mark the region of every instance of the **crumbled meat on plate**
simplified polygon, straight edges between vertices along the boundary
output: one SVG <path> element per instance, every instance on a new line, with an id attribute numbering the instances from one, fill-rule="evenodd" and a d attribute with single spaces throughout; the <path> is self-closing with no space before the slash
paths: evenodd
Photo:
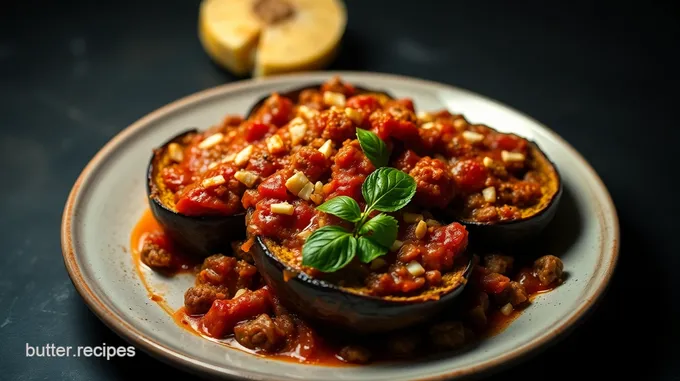
<path id="1" fill-rule="evenodd" d="M 542 284 L 545 286 L 552 284 L 552 283 L 561 279 L 563 271 L 563 264 L 561 260 L 557 257 L 552 255 L 545 255 L 535 261 L 533 267 L 534 271 Z"/>
<path id="2" fill-rule="evenodd" d="M 513 257 L 496 254 L 491 254 L 484 257 L 484 264 L 487 269 L 491 272 L 499 273 L 505 275 L 510 271 L 511 271 L 514 260 Z"/>
<path id="3" fill-rule="evenodd" d="M 185 308 L 186 312 L 190 315 L 204 314 L 209 310 L 215 300 L 220 299 L 226 299 L 228 296 L 223 288 L 216 287 L 211 285 L 203 284 L 201 285 L 197 285 L 190 288 L 186 291 L 184 299 Z"/>
<path id="4" fill-rule="evenodd" d="M 172 256 L 170 252 L 161 247 L 157 244 L 147 240 L 144 243 L 143 247 L 141 251 L 141 259 L 143 263 L 152 268 L 157 269 L 162 269 L 169 268 L 172 263 Z"/>
<path id="5" fill-rule="evenodd" d="M 261 314 L 254 320 L 243 322 L 235 326 L 234 333 L 236 340 L 242 345 L 247 348 L 255 350 L 259 349 L 268 352 L 274 352 L 283 344 L 285 336 L 285 332 L 277 326 L 268 314 Z"/>
<path id="6" fill-rule="evenodd" d="M 528 295 L 525 287 L 521 284 L 515 281 L 511 281 L 505 289 L 504 291 L 497 295 L 494 300 L 496 304 L 502 306 L 508 303 L 512 304 L 513 306 L 517 306 L 522 304 L 528 300 Z"/>

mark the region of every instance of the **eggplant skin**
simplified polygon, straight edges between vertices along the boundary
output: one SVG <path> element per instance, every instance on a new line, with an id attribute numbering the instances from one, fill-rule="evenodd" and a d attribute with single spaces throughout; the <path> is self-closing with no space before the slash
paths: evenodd
<path id="1" fill-rule="evenodd" d="M 245 225 L 245 213 L 231 216 L 188 216 L 178 213 L 171 208 L 163 204 L 159 196 L 159 188 L 155 182 L 157 172 L 160 168 L 160 161 L 166 153 L 167 145 L 173 142 L 179 142 L 188 134 L 197 133 L 197 129 L 191 129 L 174 137 L 155 150 L 148 165 L 146 186 L 149 205 L 152 214 L 163 230 L 171 240 L 180 246 L 187 255 L 204 258 L 212 254 L 221 253 L 226 254 L 232 252 L 231 242 L 245 239 L 246 232 Z"/>
<path id="2" fill-rule="evenodd" d="M 545 206 L 532 214 L 517 220 L 503 221 L 492 223 L 479 222 L 456 218 L 454 214 L 453 219 L 465 226 L 470 235 L 470 241 L 476 249 L 491 249 L 506 248 L 513 245 L 520 245 L 525 244 L 538 237 L 543 230 L 552 222 L 558 210 L 563 192 L 563 183 L 559 172 L 556 166 L 539 147 L 536 143 L 530 141 L 530 146 L 534 155 L 539 155 L 539 158 L 551 173 L 550 175 L 555 184 L 556 189 L 552 196 Z"/>
<path id="3" fill-rule="evenodd" d="M 291 99 L 295 103 L 297 103 L 300 93 L 305 90 L 310 89 L 319 89 L 324 83 L 314 83 L 280 92 L 278 93 L 282 96 Z M 396 99 L 393 95 L 383 90 L 378 90 L 368 89 L 363 87 L 355 86 L 356 95 L 364 94 L 368 93 L 379 94 L 390 99 Z M 248 111 L 245 118 L 250 118 L 256 114 L 260 108 L 271 95 L 272 94 L 267 94 L 258 100 Z"/>
<path id="4" fill-rule="evenodd" d="M 283 273 L 293 270 L 280 262 L 269 247 L 272 243 L 258 236 L 249 250 L 260 273 L 284 306 L 307 320 L 324 326 L 350 332 L 364 334 L 385 332 L 403 328 L 421 323 L 451 305 L 463 291 L 466 282 L 461 282 L 436 300 L 424 300 L 414 297 L 407 300 L 392 300 L 375 296 L 359 295 L 345 291 L 334 285 L 310 277 L 303 273 L 298 272 L 285 281 Z M 462 275 L 468 279 L 472 266 L 469 261 Z"/>

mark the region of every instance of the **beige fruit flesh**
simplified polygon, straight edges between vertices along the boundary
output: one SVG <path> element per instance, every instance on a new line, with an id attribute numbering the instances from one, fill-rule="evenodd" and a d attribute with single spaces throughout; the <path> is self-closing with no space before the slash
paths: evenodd
<path id="1" fill-rule="evenodd" d="M 245 75 L 253 71 L 254 77 L 294 71 L 319 69 L 329 64 L 334 58 L 346 25 L 346 11 L 340 0 L 206 0 L 201 4 L 199 35 L 206 52 L 218 63 L 238 75 Z"/>

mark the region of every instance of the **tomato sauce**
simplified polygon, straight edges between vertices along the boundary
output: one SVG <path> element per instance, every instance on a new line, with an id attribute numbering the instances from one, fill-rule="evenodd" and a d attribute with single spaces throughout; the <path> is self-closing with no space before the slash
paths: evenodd
<path id="1" fill-rule="evenodd" d="M 248 120 L 232 116 L 203 132 L 191 133 L 156 151 L 154 191 L 167 207 L 187 216 L 229 216 L 249 210 L 248 236 L 268 238 L 285 247 L 287 257 L 278 259 L 308 275 L 376 296 L 409 296 L 426 293 L 441 286 L 446 274 L 455 271 L 456 260 L 467 253 L 469 235 L 463 224 L 438 222 L 431 210 L 446 210 L 460 219 L 491 223 L 525 218 L 545 206 L 557 189 L 556 173 L 545 157 L 528 140 L 475 123 L 446 110 L 418 112 L 410 98 L 393 99 L 381 93 L 359 94 L 356 87 L 335 77 L 316 89 L 304 89 L 295 100 L 274 92 Z M 150 298 L 160 303 L 183 326 L 206 338 L 259 355 L 307 363 L 342 364 L 413 358 L 460 349 L 474 341 L 498 333 L 528 305 L 534 295 L 552 289 L 561 282 L 562 262 L 554 256 L 545 256 L 532 263 L 522 263 L 500 253 L 474 254 L 475 267 L 458 306 L 425 324 L 402 331 L 364 337 L 327 332 L 323 327 L 313 326 L 285 310 L 278 301 L 276 291 L 267 288 L 248 254 L 241 250 L 213 255 L 199 263 L 176 248 L 147 211 L 133 231 L 131 246 L 139 274 L 148 290 L 146 271 L 158 271 L 171 276 L 179 272 L 196 272 L 196 284 L 186 291 L 183 308 L 169 309 L 162 296 L 150 291 Z M 376 169 L 356 137 L 358 128 L 375 133 L 388 152 L 382 163 L 407 173 L 416 183 L 416 195 L 405 209 L 390 213 L 398 222 L 398 236 L 388 253 L 366 264 L 355 260 L 344 270 L 328 274 L 301 265 L 302 248 L 307 238 L 321 226 L 339 225 L 351 230 L 352 225 L 316 207 L 338 195 L 350 197 L 363 209 L 365 202 L 361 188 Z"/>
<path id="2" fill-rule="evenodd" d="M 249 348 L 240 344 L 233 333 L 228 333 L 237 324 L 248 320 L 261 313 L 271 313 L 271 307 L 256 302 L 250 305 L 236 305 L 232 299 L 231 305 L 241 309 L 241 312 L 223 307 L 212 309 L 206 314 L 193 315 L 188 313 L 185 306 L 170 306 L 163 297 L 156 292 L 147 281 L 148 268 L 140 259 L 140 253 L 147 238 L 163 232 L 150 211 L 146 209 L 131 234 L 131 252 L 138 274 L 149 294 L 149 298 L 159 304 L 174 320 L 178 325 L 198 336 L 216 343 L 260 357 L 305 364 L 332 366 L 349 366 L 353 364 L 341 356 L 342 350 L 350 344 L 366 348 L 372 352 L 371 362 L 411 361 L 433 355 L 452 354 L 474 344 L 474 342 L 499 334 L 513 321 L 519 317 L 526 305 L 519 306 L 506 315 L 499 310 L 489 308 L 484 325 L 480 328 L 471 323 L 468 334 L 474 338 L 464 346 L 455 350 L 447 350 L 429 345 L 422 341 L 437 324 L 441 324 L 436 318 L 431 322 L 391 334 L 373 335 L 351 335 L 329 331 L 323 327 L 308 325 L 300 320 L 305 334 L 289 338 L 285 349 L 273 353 Z M 492 294 L 501 292 L 503 287 L 510 282 L 510 278 L 498 274 L 489 276 L 489 270 L 479 265 L 470 280 L 472 286 L 464 291 L 470 295 L 464 298 L 470 301 L 442 315 L 463 318 L 468 314 L 461 310 L 475 304 L 473 294 L 480 288 Z M 540 293 L 548 291 L 557 285 L 543 286 L 530 267 L 523 266 L 513 278 L 527 287 L 527 296 L 532 299 Z M 176 268 L 178 272 L 198 273 L 201 264 L 195 260 L 191 260 L 178 250 L 171 254 L 184 264 Z M 408 356 L 399 353 L 397 349 L 412 345 L 419 349 Z M 213 305 L 226 306 L 231 300 L 227 299 Z M 442 243 L 455 237 L 445 234 Z M 275 295 L 275 290 L 268 290 L 268 295 Z M 289 314 L 294 319 L 300 321 L 294 314 Z M 262 291 L 256 285 L 254 292 Z M 480 282 L 480 287 L 473 286 L 476 282 Z M 482 279 L 476 281 L 475 274 Z"/>

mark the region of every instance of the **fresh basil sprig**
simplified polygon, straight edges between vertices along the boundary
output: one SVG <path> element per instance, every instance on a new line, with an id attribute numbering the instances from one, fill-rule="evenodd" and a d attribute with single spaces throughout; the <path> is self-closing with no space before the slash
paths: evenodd
<path id="1" fill-rule="evenodd" d="M 357 128 L 356 133 L 359 142 L 363 151 L 366 156 L 376 168 L 386 167 L 388 164 L 390 153 L 384 141 L 374 133 L 365 129 Z"/>
<path id="2" fill-rule="evenodd" d="M 372 211 L 393 212 L 408 204 L 416 192 L 416 182 L 411 176 L 395 168 L 381 167 L 369 175 L 362 186 L 362 193 L 367 204 L 362 213 L 356 201 L 350 197 L 340 196 L 330 199 L 317 208 L 354 224 L 354 228 L 351 232 L 339 226 L 325 226 L 312 233 L 303 246 L 302 257 L 302 265 L 315 268 L 323 272 L 334 272 L 346 266 L 356 255 L 362 263 L 368 263 L 376 258 L 386 254 L 397 237 L 398 231 L 398 222 L 394 217 L 380 213 L 371 218 Z"/>

